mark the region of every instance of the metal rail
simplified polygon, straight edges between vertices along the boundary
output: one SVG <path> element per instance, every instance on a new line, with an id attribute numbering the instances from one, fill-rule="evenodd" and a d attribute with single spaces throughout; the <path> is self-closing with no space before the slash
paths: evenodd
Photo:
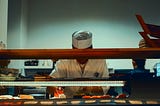
<path id="1" fill-rule="evenodd" d="M 0 86 L 124 86 L 125 82 L 126 81 L 1 81 L 0 84 Z"/>

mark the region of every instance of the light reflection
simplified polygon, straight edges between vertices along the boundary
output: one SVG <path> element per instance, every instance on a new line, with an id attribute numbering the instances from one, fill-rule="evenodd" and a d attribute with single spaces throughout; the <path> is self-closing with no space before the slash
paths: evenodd
<path id="1" fill-rule="evenodd" d="M 24 104 L 37 104 L 39 102 L 37 101 L 25 101 Z"/>

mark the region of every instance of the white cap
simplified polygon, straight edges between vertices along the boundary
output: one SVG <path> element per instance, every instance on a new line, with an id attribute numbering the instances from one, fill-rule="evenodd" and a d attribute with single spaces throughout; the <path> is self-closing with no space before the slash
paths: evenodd
<path id="1" fill-rule="evenodd" d="M 92 46 L 92 33 L 88 31 L 77 31 L 73 33 L 72 36 L 72 43 L 73 47 L 80 49 L 83 49 L 88 48 Z"/>

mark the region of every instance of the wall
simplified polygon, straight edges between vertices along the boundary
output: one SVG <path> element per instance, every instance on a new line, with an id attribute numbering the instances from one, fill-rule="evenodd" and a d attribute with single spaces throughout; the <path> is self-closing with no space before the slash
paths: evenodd
<path id="1" fill-rule="evenodd" d="M 122 2 L 121 4 L 114 0 L 99 0 L 66 0 L 46 0 L 44 6 L 44 0 L 35 0 L 30 2 L 29 24 L 28 29 L 29 27 L 29 35 L 28 40 L 29 44 L 26 46 L 29 48 L 71 48 L 71 35 L 74 31 L 81 30 L 87 30 L 91 31 L 94 35 L 94 47 L 112 47 L 110 48 L 117 47 L 133 47 L 139 39 L 139 35 L 137 35 L 137 32 L 133 30 L 135 18 L 133 13 L 131 15 L 129 10 L 127 10 L 129 6 L 128 6 L 127 2 Z M 133 34 L 130 36 L 128 36 L 128 32 Z M 132 39 L 137 39 L 136 42 Z M 115 38 L 117 37 L 118 39 Z M 127 39 L 122 39 L 125 38 Z"/>
<path id="2" fill-rule="evenodd" d="M 4 45 L 5 43 L 7 47 L 7 21 L 8 13 L 7 15 L 8 11 L 7 13 L 8 9 L 8 0 L 0 0 L 0 41 L 2 41 L 4 42 Z"/>
<path id="3" fill-rule="evenodd" d="M 9 6 L 8 13 L 8 38 L 7 36 L 8 42 L 7 41 L 8 45 L 8 49 L 15 49 L 20 48 L 18 49 L 23 48 L 21 49 L 25 48 L 25 46 L 27 38 L 27 22 L 28 24 L 27 20 L 28 16 L 27 17 L 28 10 L 27 12 L 28 4 L 28 0 L 9 0 L 8 5 Z M 25 61 L 21 60 L 11 60 L 10 65 L 9 63 L 9 67 L 16 68 L 20 68 L 20 69 L 22 68 L 23 70 L 23 62 Z"/>
<path id="4" fill-rule="evenodd" d="M 27 6 L 27 0 L 9 0 L 9 4 L 7 5 L 9 5 L 8 18 L 8 48 L 12 49 L 17 48 L 25 48 L 25 45 L 27 37 L 27 17 L 28 19 L 27 12 L 28 14 L 27 9 L 28 11 Z"/>
<path id="5" fill-rule="evenodd" d="M 142 1 L 136 0 L 119 0 L 121 1 L 113 0 L 44 0 L 30 0 L 29 15 L 29 24 L 28 29 L 29 27 L 28 41 L 27 48 L 71 48 L 71 35 L 74 31 L 81 30 L 87 30 L 91 31 L 94 35 L 94 47 L 101 48 L 106 47 L 104 48 L 123 47 L 123 48 L 130 47 L 138 47 L 138 41 L 142 38 L 138 33 L 141 29 L 136 19 L 135 14 L 139 13 L 145 17 L 146 21 L 150 20 L 151 22 L 160 23 L 158 17 L 157 17 L 159 13 L 155 12 L 159 9 L 158 0 L 140 0 Z"/>
<path id="6" fill-rule="evenodd" d="M 141 36 L 137 33 L 142 30 L 139 24 L 136 19 L 135 14 L 141 14 L 147 22 L 155 23 L 160 24 L 159 18 L 160 14 L 158 11 L 160 9 L 159 5 L 160 1 L 158 0 L 99 0 L 27 0 L 29 4 L 28 5 L 28 10 L 27 33 L 26 42 L 24 45 L 25 48 L 71 48 L 71 36 L 74 31 L 81 30 L 90 30 L 93 34 L 93 42 L 94 48 L 138 48 L 138 43 L 141 38 Z M 120 68 L 132 68 L 131 60 L 108 60 L 109 67 Z M 147 62 L 147 68 L 151 68 L 155 62 Z"/>

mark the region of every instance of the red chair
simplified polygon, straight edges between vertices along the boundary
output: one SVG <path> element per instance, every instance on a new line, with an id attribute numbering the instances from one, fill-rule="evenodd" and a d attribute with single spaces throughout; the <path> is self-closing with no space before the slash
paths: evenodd
<path id="1" fill-rule="evenodd" d="M 148 47 L 160 47 L 160 26 L 146 23 L 145 22 L 141 15 L 136 15 L 136 17 L 141 26 L 143 30 L 143 32 L 139 32 L 141 36 L 145 39 L 146 43 L 150 46 Z M 156 39 L 150 39 L 150 37 L 154 37 Z"/>

